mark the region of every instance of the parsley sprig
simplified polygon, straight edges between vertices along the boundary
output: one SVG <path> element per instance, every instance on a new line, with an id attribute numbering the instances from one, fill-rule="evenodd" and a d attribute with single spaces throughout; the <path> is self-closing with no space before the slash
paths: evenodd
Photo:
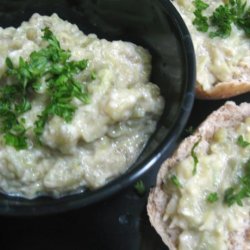
<path id="1" fill-rule="evenodd" d="M 239 183 L 227 189 L 224 194 L 224 202 L 229 206 L 231 206 L 236 203 L 237 204 L 240 206 L 243 206 L 243 204 L 242 200 L 246 198 L 250 197 L 250 161 L 249 159 L 245 166 L 244 170 L 244 174 L 243 176 L 239 178 Z"/>
<path id="2" fill-rule="evenodd" d="M 215 202 L 218 201 L 219 197 L 218 198 L 218 193 L 216 192 L 212 192 L 208 194 L 206 200 L 208 201 L 206 202 L 213 203 Z"/>
<path id="3" fill-rule="evenodd" d="M 194 0 L 193 3 L 195 7 L 193 24 L 195 25 L 198 31 L 205 32 L 209 31 L 209 35 L 211 38 L 218 37 L 226 38 L 226 37 L 230 36 L 232 28 L 232 24 L 234 24 L 240 29 L 244 30 L 246 36 L 250 37 L 250 6 L 247 10 L 246 2 L 241 1 L 243 0 L 230 0 L 224 4 L 218 6 L 214 11 L 211 16 L 204 16 L 202 12 L 210 6 L 201 0 Z M 213 30 L 209 29 L 209 25 Z"/>
<path id="4" fill-rule="evenodd" d="M 240 147 L 245 148 L 249 146 L 250 146 L 250 142 L 246 141 L 243 137 L 244 136 L 240 135 L 237 140 L 237 143 Z"/>
<path id="5" fill-rule="evenodd" d="M 170 178 L 170 179 L 173 184 L 174 185 L 178 188 L 182 188 L 183 187 L 180 181 L 176 175 L 172 175 Z"/>
<path id="6" fill-rule="evenodd" d="M 134 188 L 138 195 L 143 196 L 145 194 L 146 190 L 145 186 L 142 180 L 140 180 L 136 182 L 134 186 Z"/>
<path id="7" fill-rule="evenodd" d="M 77 106 L 73 103 L 73 99 L 75 98 L 86 104 L 89 103 L 89 95 L 83 83 L 79 82 L 75 79 L 75 75 L 87 68 L 88 60 L 70 61 L 71 52 L 67 50 L 62 49 L 59 42 L 47 26 L 43 31 L 43 39 L 48 43 L 47 47 L 31 53 L 27 62 L 20 56 L 18 66 L 14 67 L 13 63 L 10 58 L 6 58 L 7 75 L 13 79 L 14 83 L 10 85 L 6 85 L 0 88 L 0 133 L 2 131 L 5 144 L 13 146 L 18 150 L 27 148 L 27 140 L 25 124 L 25 120 L 20 116 L 31 109 L 31 103 L 30 96 L 35 97 L 42 94 L 46 95 L 47 103 L 44 109 L 35 122 L 33 130 L 39 141 L 47 122 L 55 115 L 61 117 L 67 122 L 71 121 L 76 110 Z M 45 93 L 41 93 L 41 87 L 45 82 L 46 88 Z"/>
<path id="8" fill-rule="evenodd" d="M 209 25 L 208 24 L 208 18 L 205 16 L 204 16 L 202 12 L 209 7 L 209 5 L 201 0 L 195 0 L 193 2 L 196 8 L 194 12 L 195 18 L 193 21 L 193 23 L 197 28 L 197 30 L 203 32 L 207 32 L 208 30 Z"/>
<path id="9" fill-rule="evenodd" d="M 192 173 L 194 176 L 197 172 L 197 165 L 199 162 L 197 155 L 195 151 L 195 150 L 199 144 L 201 140 L 201 137 L 193 146 L 191 150 L 191 155 L 193 159 L 194 164 Z"/>
<path id="10" fill-rule="evenodd" d="M 236 25 L 242 29 L 243 29 L 247 37 L 250 37 L 250 8 L 248 8 L 246 12 L 245 10 L 245 13 L 240 16 L 242 17 L 239 17 L 236 21 Z"/>
<path id="11" fill-rule="evenodd" d="M 213 31 L 209 32 L 209 36 L 212 38 L 217 36 L 220 37 L 224 38 L 228 37 L 231 33 L 232 28 L 231 26 L 234 20 L 234 16 L 230 7 L 229 4 L 224 4 L 226 5 L 221 5 L 217 8 L 215 10 L 210 18 L 211 24 L 215 29 L 215 31 Z"/>

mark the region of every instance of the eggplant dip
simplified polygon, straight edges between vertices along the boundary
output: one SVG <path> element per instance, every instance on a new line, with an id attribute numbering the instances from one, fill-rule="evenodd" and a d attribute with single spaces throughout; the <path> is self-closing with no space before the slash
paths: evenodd
<path id="1" fill-rule="evenodd" d="M 164 101 L 160 94 L 159 88 L 149 81 L 151 69 L 151 57 L 148 51 L 141 47 L 129 42 L 100 40 L 95 34 L 86 35 L 79 30 L 77 26 L 61 19 L 55 13 L 51 16 L 42 16 L 35 13 L 28 22 L 23 22 L 19 28 L 0 28 L 0 180 L 0 188 L 5 194 L 25 197 L 30 199 L 42 195 L 49 195 L 58 197 L 71 192 L 80 192 L 84 187 L 95 189 L 104 185 L 110 180 L 122 174 L 137 158 L 150 136 L 155 130 L 157 121 L 162 113 L 164 106 Z"/>

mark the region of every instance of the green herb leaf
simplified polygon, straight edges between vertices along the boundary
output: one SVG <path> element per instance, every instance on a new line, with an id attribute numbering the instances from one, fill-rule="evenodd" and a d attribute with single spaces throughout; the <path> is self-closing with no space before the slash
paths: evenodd
<path id="1" fill-rule="evenodd" d="M 15 106 L 16 115 L 17 114 L 19 115 L 28 111 L 31 109 L 31 104 L 27 99 L 23 98 L 22 102 Z"/>
<path id="2" fill-rule="evenodd" d="M 94 80 L 95 80 L 97 76 L 96 73 L 97 72 L 92 71 L 91 74 L 91 79 Z"/>
<path id="3" fill-rule="evenodd" d="M 145 186 L 142 180 L 140 180 L 136 182 L 134 186 L 134 187 L 136 191 L 140 196 L 144 195 L 146 191 Z"/>
<path id="4" fill-rule="evenodd" d="M 14 66 L 10 58 L 8 56 L 5 61 L 6 64 L 9 70 L 13 70 L 14 68 Z"/>
<path id="5" fill-rule="evenodd" d="M 239 29 L 243 29 L 246 35 L 246 36 L 250 37 L 250 6 L 246 11 L 247 1 L 237 0 L 230 0 L 225 3 L 218 6 L 214 11 L 210 17 L 204 16 L 201 12 L 206 9 L 210 6 L 204 2 L 200 0 L 196 0 L 192 2 L 196 8 L 194 12 L 195 18 L 193 21 L 193 23 L 199 31 L 204 32 L 208 31 L 210 26 L 213 30 L 208 33 L 211 38 L 218 37 L 225 38 L 230 36 L 232 28 L 232 24 L 236 24 Z"/>
<path id="6" fill-rule="evenodd" d="M 237 140 L 237 144 L 243 148 L 244 148 L 250 145 L 250 142 L 249 142 L 245 140 L 244 139 L 242 135 L 240 135 Z"/>
<path id="7" fill-rule="evenodd" d="M 250 6 L 247 11 L 240 17 L 238 17 L 236 21 L 236 25 L 240 28 L 244 30 L 246 36 L 249 37 L 250 37 Z"/>
<path id="8" fill-rule="evenodd" d="M 197 147 L 201 140 L 201 137 L 193 146 L 191 150 L 191 155 L 193 159 L 194 163 L 193 172 L 192 170 L 193 175 L 195 175 L 197 171 L 197 165 L 199 161 L 198 162 L 198 158 L 195 151 L 196 147 Z"/>
<path id="9" fill-rule="evenodd" d="M 37 137 L 38 141 L 40 141 L 40 137 L 42 134 L 47 121 L 48 117 L 46 110 L 40 115 L 38 115 L 37 120 L 35 122 L 34 132 Z"/>
<path id="10" fill-rule="evenodd" d="M 224 194 L 224 202 L 229 206 L 231 206 L 236 203 L 237 204 L 240 206 L 243 206 L 243 204 L 242 200 L 250 197 L 250 161 L 249 159 L 245 166 L 245 174 L 239 179 L 239 183 L 236 185 L 227 189 L 226 190 Z"/>
<path id="11" fill-rule="evenodd" d="M 15 135 L 11 133 L 7 133 L 4 135 L 4 139 L 7 146 L 8 145 L 15 147 L 18 150 L 25 149 L 27 148 L 27 144 L 26 137 L 22 135 Z"/>
<path id="12" fill-rule="evenodd" d="M 218 197 L 218 193 L 214 192 L 213 193 L 209 193 L 207 197 L 207 201 L 211 203 L 212 203 L 216 202 L 219 198 Z"/>
<path id="13" fill-rule="evenodd" d="M 170 178 L 170 179 L 174 185 L 178 188 L 182 188 L 182 185 L 179 180 L 177 176 L 176 175 L 172 175 Z"/>
<path id="14" fill-rule="evenodd" d="M 230 0 L 231 10 L 232 14 L 237 17 L 242 17 L 240 16 L 244 15 L 245 10 L 247 2 L 245 1 L 246 2 L 242 2 L 242 0 Z"/>
<path id="15" fill-rule="evenodd" d="M 61 49 L 60 44 L 59 42 L 53 34 L 51 30 L 47 27 L 46 27 L 42 30 L 44 33 L 44 34 L 42 38 L 45 40 L 47 40 L 51 46 L 52 47 L 58 50 L 60 50 Z"/>
<path id="16" fill-rule="evenodd" d="M 193 1 L 193 2 L 197 10 L 204 10 L 208 8 L 210 6 L 208 4 L 201 0 L 197 0 Z"/>
<path id="17" fill-rule="evenodd" d="M 204 2 L 201 0 L 197 0 L 193 1 L 194 6 L 195 4 L 196 10 L 194 11 L 195 19 L 193 21 L 193 23 L 196 27 L 198 31 L 205 32 L 209 31 L 208 30 L 209 25 L 208 24 L 208 18 L 204 16 L 203 17 L 202 11 L 208 8 L 209 5 Z"/>
<path id="18" fill-rule="evenodd" d="M 224 4 L 226 5 L 221 5 L 215 10 L 210 18 L 211 24 L 218 29 L 215 31 L 210 32 L 209 35 L 212 38 L 218 36 L 224 38 L 228 37 L 231 33 L 231 24 L 232 24 L 234 20 L 234 16 L 228 4 Z"/>
<path id="19" fill-rule="evenodd" d="M 35 122 L 33 130 L 39 141 L 47 122 L 55 115 L 61 117 L 67 122 L 71 121 L 77 108 L 72 101 L 76 98 L 85 104 L 89 103 L 90 99 L 84 83 L 77 82 L 73 77 L 88 67 L 88 60 L 72 61 L 69 60 L 71 53 L 62 49 L 59 42 L 50 29 L 47 26 L 43 31 L 43 39 L 48 42 L 47 47 L 31 53 L 27 62 L 21 56 L 16 68 L 8 56 L 5 61 L 7 69 L 7 76 L 13 77 L 15 80 L 13 84 L 4 86 L 0 88 L 0 125 L 1 130 L 4 134 L 4 139 L 6 144 L 14 146 L 18 150 L 27 147 L 27 139 L 25 135 L 26 130 L 24 126 L 25 122 L 18 121 L 20 115 L 28 111 L 32 108 L 29 99 L 28 94 L 44 94 L 39 92 L 43 83 L 48 87 L 45 91 L 47 102 L 46 106 Z"/>
<path id="20" fill-rule="evenodd" d="M 242 200 L 245 196 L 243 192 L 241 191 L 243 190 L 240 190 L 237 192 L 236 188 L 231 187 L 227 189 L 226 190 L 224 196 L 224 201 L 228 206 L 232 206 L 235 202 L 236 203 L 240 206 L 243 206 Z"/>

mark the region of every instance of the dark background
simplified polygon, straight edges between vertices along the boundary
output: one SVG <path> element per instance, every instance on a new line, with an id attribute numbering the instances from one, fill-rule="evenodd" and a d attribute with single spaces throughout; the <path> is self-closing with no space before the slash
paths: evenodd
<path id="1" fill-rule="evenodd" d="M 114 196 L 109 199 L 89 207 L 55 215 L 48 216 L 15 218 L 13 217 L 0 217 L 0 249 L 3 250 L 21 249 L 28 250 L 58 249 L 63 250 L 132 250 L 161 250 L 168 249 L 163 244 L 160 238 L 151 226 L 146 211 L 146 204 L 149 189 L 155 184 L 155 177 L 159 167 L 159 164 L 153 167 L 142 179 L 148 192 L 141 197 L 137 194 L 132 186 L 127 189 Z M 182 138 L 188 135 L 187 129 L 191 126 L 195 128 L 210 112 L 216 109 L 226 101 L 205 101 L 195 100 L 194 107 L 185 131 L 183 131 Z M 245 101 L 250 102 L 250 94 L 246 94 L 232 99 L 238 103 Z"/>

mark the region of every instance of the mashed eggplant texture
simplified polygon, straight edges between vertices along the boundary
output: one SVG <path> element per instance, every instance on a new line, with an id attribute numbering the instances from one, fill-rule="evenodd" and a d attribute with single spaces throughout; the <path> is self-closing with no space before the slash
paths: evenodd
<path id="1" fill-rule="evenodd" d="M 20 27 L 0 28 L 0 184 L 0 188 L 5 194 L 25 197 L 30 199 L 42 195 L 49 195 L 57 197 L 73 192 L 80 192 L 84 188 L 95 189 L 104 185 L 109 181 L 125 172 L 137 158 L 150 136 L 155 130 L 157 121 L 162 113 L 164 106 L 164 101 L 160 94 L 159 88 L 149 81 L 151 69 L 151 57 L 148 51 L 141 47 L 129 42 L 117 41 L 110 42 L 104 39 L 98 39 L 95 34 L 86 35 L 75 25 L 61 19 L 55 13 L 51 16 L 42 16 L 35 13 L 28 22 L 23 22 Z"/>

